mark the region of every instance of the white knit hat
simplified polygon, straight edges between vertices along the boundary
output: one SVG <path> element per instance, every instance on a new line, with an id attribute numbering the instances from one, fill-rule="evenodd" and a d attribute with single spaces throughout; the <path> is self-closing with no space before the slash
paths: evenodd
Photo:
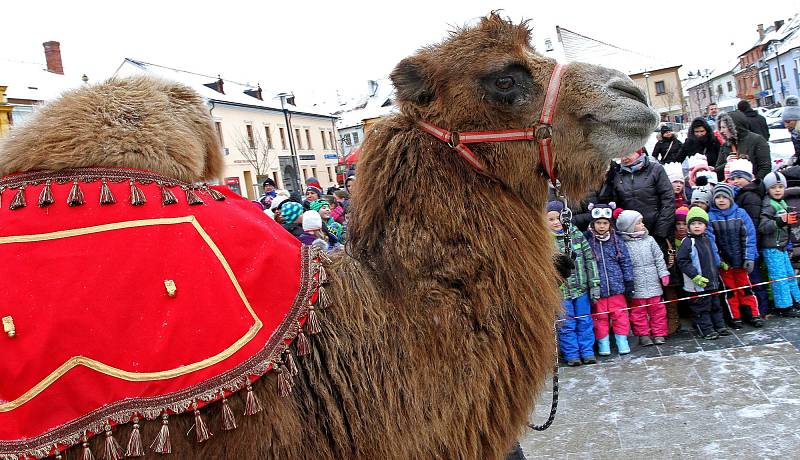
<path id="1" fill-rule="evenodd" d="M 678 181 L 683 182 L 684 180 L 683 169 L 681 164 L 677 162 L 672 162 L 662 165 L 671 183 Z"/>
<path id="2" fill-rule="evenodd" d="M 689 169 L 694 169 L 701 166 L 708 167 L 708 163 L 707 159 L 705 155 L 700 153 L 697 153 L 687 158 L 687 165 Z"/>
<path id="3" fill-rule="evenodd" d="M 753 180 L 753 165 L 749 160 L 745 159 L 733 159 L 726 165 L 726 169 L 729 169 L 730 173 L 729 176 L 734 177 L 742 177 L 746 178 L 751 181 Z"/>
<path id="4" fill-rule="evenodd" d="M 303 217 L 302 221 L 303 225 L 303 230 L 307 232 L 313 231 L 317 231 L 322 229 L 322 219 L 320 215 L 317 211 L 312 210 L 308 210 L 303 213 Z"/>

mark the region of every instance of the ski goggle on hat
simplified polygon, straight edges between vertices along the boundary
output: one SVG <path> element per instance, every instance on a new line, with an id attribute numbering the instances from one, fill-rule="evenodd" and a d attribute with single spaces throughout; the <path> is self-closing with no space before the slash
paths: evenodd
<path id="1" fill-rule="evenodd" d="M 613 210 L 609 207 L 603 207 L 601 208 L 593 208 L 591 211 L 591 218 L 596 219 L 604 218 L 610 220 L 611 220 L 613 215 Z"/>

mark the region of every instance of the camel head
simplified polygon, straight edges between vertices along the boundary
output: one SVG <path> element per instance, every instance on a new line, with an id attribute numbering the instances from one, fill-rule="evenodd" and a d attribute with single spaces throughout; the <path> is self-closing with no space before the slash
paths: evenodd
<path id="1" fill-rule="evenodd" d="M 201 96 L 191 89 L 181 84 L 149 77 L 134 77 L 123 79 L 112 79 L 100 84 L 80 88 L 66 93 L 58 99 L 42 107 L 33 119 L 13 131 L 11 136 L 0 148 L 0 175 L 37 170 L 56 170 L 72 167 L 116 167 L 148 170 L 188 182 L 221 177 L 224 165 L 220 145 L 208 110 Z"/>
<path id="2" fill-rule="evenodd" d="M 459 132 L 532 128 L 538 123 L 555 61 L 535 53 L 530 43 L 530 31 L 526 23 L 514 24 L 492 12 L 476 25 L 456 31 L 440 44 L 424 48 L 399 63 L 391 74 L 401 112 L 415 121 L 422 120 L 450 131 Z M 555 111 L 552 140 L 557 175 L 567 193 L 580 196 L 602 179 L 609 160 L 639 149 L 657 124 L 656 114 L 647 106 L 644 94 L 629 77 L 618 71 L 583 63 L 570 63 L 565 70 Z M 474 144 L 469 146 L 485 165 L 489 174 L 524 196 L 544 189 L 545 180 L 536 142 L 528 141 Z M 530 180 L 540 176 L 544 180 Z"/>

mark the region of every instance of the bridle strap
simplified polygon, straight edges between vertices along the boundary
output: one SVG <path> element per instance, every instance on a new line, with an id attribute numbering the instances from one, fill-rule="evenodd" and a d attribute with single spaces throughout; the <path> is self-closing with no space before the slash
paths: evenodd
<path id="1" fill-rule="evenodd" d="M 566 69 L 566 65 L 556 63 L 553 69 L 548 86 L 539 122 L 534 128 L 486 131 L 464 132 L 452 132 L 425 121 L 419 121 L 418 124 L 421 129 L 447 144 L 456 151 L 475 169 L 479 172 L 488 175 L 488 171 L 483 163 L 466 144 L 525 140 L 529 141 L 536 140 L 539 147 L 540 162 L 551 183 L 556 184 L 556 172 L 553 160 L 552 139 L 552 125 L 563 75 Z"/>

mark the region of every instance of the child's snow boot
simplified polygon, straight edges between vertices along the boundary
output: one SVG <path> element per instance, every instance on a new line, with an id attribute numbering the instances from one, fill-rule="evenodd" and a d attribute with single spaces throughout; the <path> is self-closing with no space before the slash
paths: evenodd
<path id="1" fill-rule="evenodd" d="M 610 345 L 610 336 L 605 337 L 597 340 L 598 348 L 598 354 L 602 356 L 608 356 L 611 354 Z"/>
<path id="2" fill-rule="evenodd" d="M 630 353 L 630 349 L 626 335 L 615 334 L 615 338 L 618 352 L 621 356 L 622 355 Z"/>

